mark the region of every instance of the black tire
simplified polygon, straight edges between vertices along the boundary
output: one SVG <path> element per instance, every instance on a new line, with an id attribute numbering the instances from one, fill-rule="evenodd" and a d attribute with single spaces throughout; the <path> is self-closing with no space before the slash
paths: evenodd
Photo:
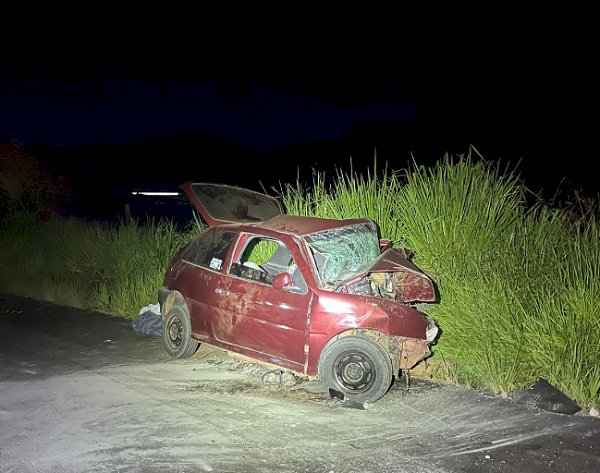
<path id="1" fill-rule="evenodd" d="M 359 403 L 375 402 L 383 396 L 390 388 L 393 377 L 393 372 L 390 358 L 382 346 L 369 338 L 357 336 L 349 336 L 340 339 L 326 346 L 321 355 L 319 366 L 319 375 L 321 383 L 327 388 L 333 389 L 344 394 L 345 399 Z"/>
<path id="2" fill-rule="evenodd" d="M 165 349 L 170 356 L 174 358 L 185 358 L 189 357 L 195 353 L 199 346 L 199 342 L 192 338 L 191 333 L 191 326 L 188 313 L 182 307 L 178 306 L 173 306 L 163 318 L 163 344 Z"/>

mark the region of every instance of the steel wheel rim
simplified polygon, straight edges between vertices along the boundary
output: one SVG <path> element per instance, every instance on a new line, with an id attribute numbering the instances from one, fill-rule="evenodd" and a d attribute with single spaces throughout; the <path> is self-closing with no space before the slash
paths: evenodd
<path id="1" fill-rule="evenodd" d="M 173 347 L 178 347 L 181 345 L 183 338 L 183 325 L 180 319 L 175 317 L 170 321 L 166 331 L 167 331 L 168 340 L 169 344 Z"/>
<path id="2" fill-rule="evenodd" d="M 334 365 L 334 376 L 338 384 L 348 391 L 355 393 L 363 392 L 367 390 L 372 386 L 375 379 L 375 373 L 373 363 L 367 356 L 360 352 L 354 351 L 347 351 L 338 356 Z"/>

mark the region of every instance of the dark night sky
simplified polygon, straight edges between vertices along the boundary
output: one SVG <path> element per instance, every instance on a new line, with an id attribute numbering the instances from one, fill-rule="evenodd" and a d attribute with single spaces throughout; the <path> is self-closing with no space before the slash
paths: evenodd
<path id="1" fill-rule="evenodd" d="M 20 142 L 54 171 L 83 186 L 97 186 L 99 180 L 111 188 L 170 188 L 186 180 L 208 180 L 256 187 L 257 182 L 269 185 L 294 179 L 298 168 L 308 177 L 312 168 L 330 171 L 335 165 L 347 170 L 350 158 L 359 170 L 371 165 L 376 147 L 379 163 L 387 162 L 393 168 L 405 168 L 412 153 L 418 164 L 431 165 L 446 152 L 464 153 L 471 143 L 488 159 L 517 164 L 527 186 L 552 194 L 560 185 L 594 194 L 598 191 L 597 179 L 590 169 L 597 161 L 597 150 L 590 145 L 596 133 L 597 85 L 587 45 L 571 39 L 568 44 L 556 37 L 549 41 L 481 48 L 475 40 L 463 49 L 437 48 L 404 54 L 402 48 L 377 48 L 376 42 L 355 50 L 357 44 L 332 43 L 309 49 L 276 49 L 258 54 L 251 48 L 198 56 L 194 61 L 176 58 L 135 61 L 90 59 L 74 62 L 21 62 L 0 67 L 0 140 Z"/>

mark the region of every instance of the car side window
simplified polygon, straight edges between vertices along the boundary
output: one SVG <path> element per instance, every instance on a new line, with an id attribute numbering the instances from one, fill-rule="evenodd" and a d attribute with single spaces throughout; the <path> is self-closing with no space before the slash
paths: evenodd
<path id="1" fill-rule="evenodd" d="M 287 289 L 294 292 L 306 292 L 306 283 L 292 256 L 290 251 L 282 241 L 271 238 L 255 237 L 248 240 L 245 247 L 236 261 L 233 261 L 230 272 L 238 276 L 254 280 L 268 284 L 271 284 L 274 276 L 283 272 L 288 272 L 292 277 L 293 286 Z"/>
<path id="2" fill-rule="evenodd" d="M 199 236 L 187 247 L 182 256 L 183 259 L 199 266 L 216 270 L 221 271 L 225 259 L 234 234 L 227 231 L 218 230 L 214 231 L 208 231 Z"/>

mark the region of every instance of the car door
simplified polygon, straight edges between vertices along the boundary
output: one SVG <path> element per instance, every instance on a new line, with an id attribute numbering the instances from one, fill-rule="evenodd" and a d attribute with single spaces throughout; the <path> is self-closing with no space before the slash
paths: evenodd
<path id="1" fill-rule="evenodd" d="M 238 348 L 238 350 L 260 359 L 298 371 L 303 371 L 305 360 L 305 348 L 311 293 L 307 288 L 303 277 L 290 255 L 287 262 L 279 270 L 292 273 L 293 286 L 281 289 L 275 289 L 272 284 L 272 278 L 277 269 L 271 268 L 271 272 L 266 271 L 260 263 L 248 258 L 249 251 L 240 251 L 238 257 L 232 261 L 228 274 L 223 275 L 220 286 L 217 291 L 219 298 L 216 302 L 216 311 L 220 315 L 213 328 L 215 338 Z M 244 244 L 246 248 L 268 241 L 276 247 L 285 250 L 285 245 L 281 240 L 252 235 Z"/>
<path id="2" fill-rule="evenodd" d="M 178 290 L 185 295 L 190 309 L 190 320 L 193 334 L 197 339 L 209 341 L 214 338 L 215 319 L 219 319 L 221 315 L 216 312 L 218 297 L 218 289 L 222 284 L 224 265 L 231 244 L 234 238 L 234 232 L 224 230 L 213 227 L 208 229 L 188 245 L 182 256 L 182 264 L 181 273 L 178 277 L 179 285 Z"/>

